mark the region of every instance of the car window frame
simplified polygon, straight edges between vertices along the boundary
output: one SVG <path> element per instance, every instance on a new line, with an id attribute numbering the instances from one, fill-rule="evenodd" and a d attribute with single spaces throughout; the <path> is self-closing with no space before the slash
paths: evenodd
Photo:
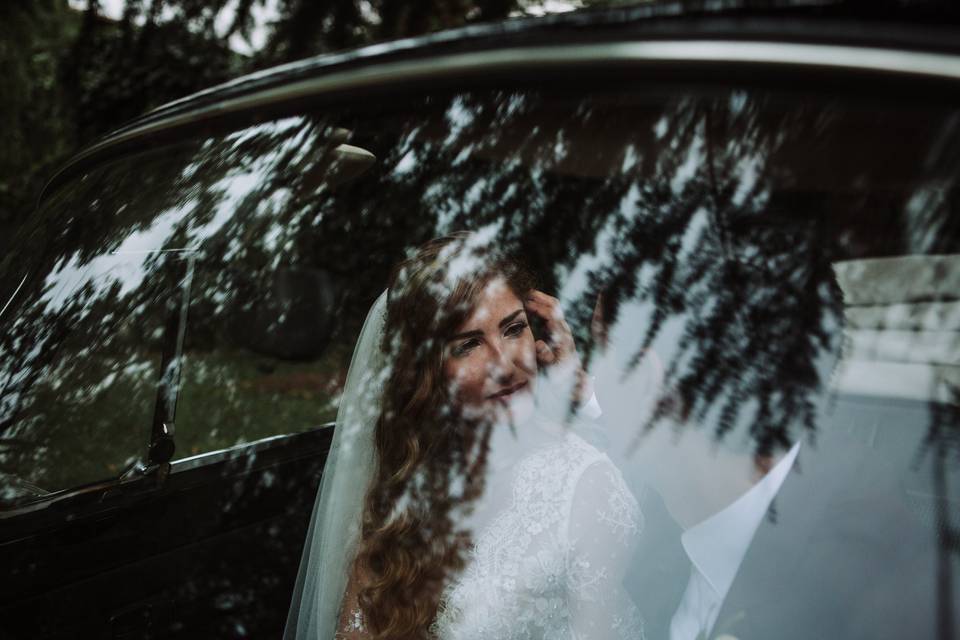
<path id="1" fill-rule="evenodd" d="M 188 100 L 179 111 L 158 119 L 149 114 L 72 157 L 46 184 L 37 208 L 79 173 L 134 154 L 149 146 L 178 144 L 205 135 L 217 135 L 256 124 L 320 109 L 341 109 L 376 95 L 403 99 L 407 96 L 497 88 L 521 89 L 564 86 L 571 71 L 581 72 L 584 80 L 573 89 L 578 92 L 626 78 L 662 89 L 678 86 L 729 86 L 732 81 L 746 86 L 792 88 L 799 77 L 806 84 L 805 89 L 838 90 L 850 95 L 879 94 L 890 100 L 903 85 L 912 89 L 905 100 L 918 101 L 934 98 L 960 104 L 950 91 L 960 85 L 960 54 L 873 46 L 835 45 L 812 42 L 779 43 L 768 40 L 683 39 L 638 40 L 626 38 L 594 43 L 574 42 L 450 53 L 430 58 L 428 48 L 414 58 L 374 60 L 360 66 L 348 64 L 284 84 L 283 68 L 273 72 L 280 84 L 258 88 L 219 100 L 207 98 L 193 109 Z M 149 486 L 161 489 L 168 475 L 241 454 L 244 449 L 275 446 L 289 434 L 172 461 L 159 454 L 150 466 L 133 469 L 119 477 L 54 492 L 19 506 L 0 508 L 0 521 L 88 495 Z M 151 430 L 150 448 L 173 435 L 157 410 Z M 329 431 L 333 423 L 326 423 L 312 431 Z"/>

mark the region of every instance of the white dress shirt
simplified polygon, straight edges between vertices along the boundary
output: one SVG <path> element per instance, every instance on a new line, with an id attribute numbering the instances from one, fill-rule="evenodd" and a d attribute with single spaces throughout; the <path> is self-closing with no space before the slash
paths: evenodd
<path id="1" fill-rule="evenodd" d="M 705 637 L 715 623 L 721 607 L 756 531 L 795 461 L 800 445 L 798 441 L 765 477 L 727 507 L 688 529 L 681 535 L 681 542 L 691 563 L 690 577 L 679 607 L 672 617 L 670 627 L 670 640 L 692 640 Z"/>

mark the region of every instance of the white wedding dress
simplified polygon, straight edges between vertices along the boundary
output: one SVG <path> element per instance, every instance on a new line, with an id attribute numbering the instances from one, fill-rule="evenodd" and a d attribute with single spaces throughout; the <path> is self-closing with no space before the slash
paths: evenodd
<path id="1" fill-rule="evenodd" d="M 522 425 L 495 427 L 491 438 L 484 490 L 461 525 L 471 533 L 472 547 L 463 570 L 449 578 L 430 634 L 440 640 L 493 639 L 643 639 L 643 623 L 621 584 L 642 526 L 642 516 L 633 496 L 609 458 L 574 432 L 535 413 Z M 346 616 L 339 615 L 351 561 L 356 549 L 363 497 L 373 469 L 372 429 L 378 412 L 376 399 L 390 368 L 378 359 L 377 345 L 383 329 L 384 297 L 370 311 L 351 365 L 318 500 L 313 514 L 284 639 L 366 638 L 362 613 L 352 607 Z"/>
<path id="2" fill-rule="evenodd" d="M 446 588 L 432 632 L 439 639 L 495 638 L 504 639 L 638 639 L 643 637 L 642 621 L 622 588 L 622 578 L 643 523 L 639 509 L 617 470 L 606 456 L 572 432 L 544 433 L 539 426 L 528 424 L 520 426 L 528 433 L 517 432 L 516 440 L 534 441 L 518 459 L 508 454 L 492 456 L 493 482 L 488 484 L 477 513 L 473 548 L 464 571 Z"/>

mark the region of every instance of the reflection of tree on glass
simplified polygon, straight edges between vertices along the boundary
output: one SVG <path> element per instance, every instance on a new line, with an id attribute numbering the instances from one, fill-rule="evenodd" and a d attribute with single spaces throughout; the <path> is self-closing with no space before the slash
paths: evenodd
<path id="1" fill-rule="evenodd" d="M 181 307 L 179 298 L 185 270 L 181 259 L 153 251 L 112 251 L 81 265 L 76 256 L 69 262 L 61 262 L 40 289 L 21 302 L 0 341 L 0 428 L 5 446 L 0 451 L 0 471 L 26 479 L 50 492 L 79 484 L 117 476 L 143 455 L 157 396 L 163 358 L 165 334 L 162 321 Z M 106 455 L 102 452 L 102 433 L 113 431 L 112 447 Z M 11 501 L 35 496 L 28 494 L 6 496 Z"/>
<path id="2" fill-rule="evenodd" d="M 343 638 L 455 636 L 637 638 L 643 632 L 639 617 L 622 588 L 623 573 L 641 525 L 639 508 L 610 460 L 582 438 L 540 412 L 538 387 L 552 382 L 536 373 L 576 362 L 573 342 L 552 298 L 533 290 L 525 271 L 476 234 L 432 241 L 397 269 L 387 294 L 374 305 L 356 350 L 338 418 L 336 438 L 328 462 L 287 631 L 289 637 L 329 636 L 336 623 Z M 532 314 L 541 315 L 551 336 L 538 347 L 529 327 Z"/>

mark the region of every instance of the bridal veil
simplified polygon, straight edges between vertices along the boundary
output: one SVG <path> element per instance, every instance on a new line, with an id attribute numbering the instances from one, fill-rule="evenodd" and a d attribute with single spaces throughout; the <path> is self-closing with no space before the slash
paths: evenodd
<path id="1" fill-rule="evenodd" d="M 374 472 L 373 434 L 381 406 L 381 392 L 389 375 L 389 367 L 381 349 L 386 313 L 387 292 L 383 292 L 371 307 L 354 351 L 339 407 L 334 435 L 310 523 L 283 640 L 332 638 L 335 633 L 341 599 L 346 587 L 359 535 L 365 494 Z"/>

